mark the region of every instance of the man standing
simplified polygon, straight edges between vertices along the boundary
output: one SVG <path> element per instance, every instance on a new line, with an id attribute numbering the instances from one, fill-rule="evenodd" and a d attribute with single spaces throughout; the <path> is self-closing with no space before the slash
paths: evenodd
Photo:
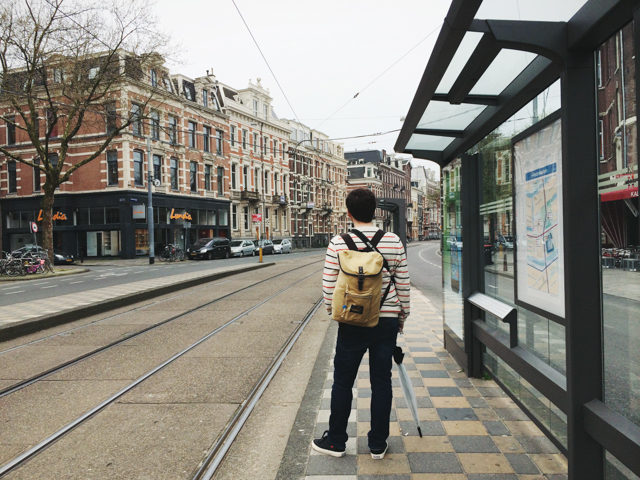
<path id="1" fill-rule="evenodd" d="M 382 292 L 386 292 L 388 284 L 392 282 L 387 296 L 380 309 L 379 324 L 371 328 L 340 323 L 334 360 L 334 381 L 332 389 L 329 428 L 320 439 L 313 439 L 312 448 L 318 452 L 337 457 L 345 456 L 347 436 L 346 430 L 352 402 L 352 390 L 361 360 L 369 349 L 369 368 L 372 393 L 371 404 L 371 428 L 368 434 L 368 444 L 373 459 L 382 459 L 386 455 L 392 400 L 391 373 L 392 357 L 398 332 L 402 332 L 404 321 L 410 313 L 410 281 L 405 250 L 399 236 L 386 232 L 376 247 L 388 263 L 389 271 L 383 269 Z M 378 230 L 372 223 L 376 207 L 376 197 L 369 189 L 355 189 L 346 197 L 346 204 L 349 218 L 353 221 L 354 228 L 366 236 L 370 241 Z M 338 252 L 350 249 L 340 235 L 331 240 L 327 250 L 323 276 L 323 293 L 328 312 L 332 313 L 333 293 L 339 270 Z M 349 233 L 354 243 L 361 250 L 366 247 L 357 234 Z"/>

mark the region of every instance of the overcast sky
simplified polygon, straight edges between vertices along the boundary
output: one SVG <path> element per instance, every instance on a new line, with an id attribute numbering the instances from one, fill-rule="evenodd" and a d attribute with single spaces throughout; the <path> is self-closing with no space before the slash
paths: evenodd
<path id="1" fill-rule="evenodd" d="M 235 0 L 292 106 L 292 111 L 251 37 L 232 1 L 158 0 L 157 13 L 162 26 L 182 46 L 181 65 L 170 65 L 172 71 L 194 77 L 205 75 L 207 69 L 212 69 L 218 80 L 237 88 L 245 88 L 250 78 L 254 83 L 259 76 L 274 99 L 273 105 L 279 118 L 297 118 L 312 128 L 317 128 L 334 139 L 396 130 L 402 127 L 401 119 L 407 112 L 450 4 L 448 0 L 324 0 L 312 2 L 305 0 Z M 346 150 L 385 149 L 391 153 L 397 136 L 396 132 L 382 136 L 343 140 Z M 367 88 L 372 81 L 414 47 L 413 51 Z M 350 103 L 329 120 L 329 116 L 351 99 Z"/>

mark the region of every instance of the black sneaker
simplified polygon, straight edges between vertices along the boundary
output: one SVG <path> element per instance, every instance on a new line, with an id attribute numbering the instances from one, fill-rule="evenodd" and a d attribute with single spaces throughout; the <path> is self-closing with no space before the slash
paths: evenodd
<path id="1" fill-rule="evenodd" d="M 376 460 L 380 460 L 383 459 L 388 449 L 388 443 L 385 443 L 385 445 L 384 449 L 372 449 L 370 450 L 372 459 Z"/>
<path id="2" fill-rule="evenodd" d="M 320 439 L 314 439 L 312 442 L 312 448 L 318 452 L 328 455 L 336 457 L 342 457 L 346 455 L 345 449 L 340 450 L 334 447 L 331 443 L 328 438 L 328 430 L 326 430 Z"/>

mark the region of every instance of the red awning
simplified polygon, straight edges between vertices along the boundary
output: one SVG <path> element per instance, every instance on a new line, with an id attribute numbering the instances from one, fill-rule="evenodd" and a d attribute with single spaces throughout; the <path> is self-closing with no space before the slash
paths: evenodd
<path id="1" fill-rule="evenodd" d="M 605 202 L 619 200 L 634 198 L 638 198 L 638 187 L 636 187 L 619 190 L 602 194 L 601 195 L 601 202 Z"/>

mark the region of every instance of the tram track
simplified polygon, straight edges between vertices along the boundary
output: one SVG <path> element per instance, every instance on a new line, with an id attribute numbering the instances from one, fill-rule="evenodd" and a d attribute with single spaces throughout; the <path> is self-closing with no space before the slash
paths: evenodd
<path id="1" fill-rule="evenodd" d="M 320 268 L 297 280 L 242 312 L 230 320 L 221 325 L 125 386 L 91 409 L 67 424 L 32 447 L 3 465 L 0 469 L 0 478 L 16 470 L 50 446 L 109 406 L 113 404 L 124 395 L 183 356 L 231 325 L 237 322 L 268 302 L 321 271 Z M 275 374 L 289 351 L 321 303 L 321 298 L 306 315 L 287 340 L 249 395 L 242 403 L 238 411 L 221 434 L 200 467 L 203 471 L 197 478 L 211 478 L 212 473 L 207 477 L 209 471 L 214 472 L 235 437 L 248 417 L 251 411 Z M 182 317 L 236 293 L 264 282 L 267 279 L 195 308 L 176 317 Z M 284 272 L 278 276 L 312 265 L 319 262 L 313 262 L 303 266 Z M 89 356 L 95 356 L 98 351 Z"/>
<path id="2" fill-rule="evenodd" d="M 5 397 L 39 381 L 64 369 L 77 364 L 89 358 L 113 348 L 141 335 L 165 325 L 178 319 L 238 294 L 251 288 L 298 270 L 325 261 L 321 260 L 302 265 L 259 281 L 188 310 L 180 313 L 162 321 L 144 328 L 132 334 L 69 360 L 36 375 L 0 390 L 0 398 Z M 209 287 L 205 286 L 186 292 L 124 312 L 84 325 L 18 346 L 0 352 L 0 355 L 52 338 L 83 328 L 89 327 L 116 317 L 163 303 L 172 301 L 178 297 L 196 292 Z"/>

